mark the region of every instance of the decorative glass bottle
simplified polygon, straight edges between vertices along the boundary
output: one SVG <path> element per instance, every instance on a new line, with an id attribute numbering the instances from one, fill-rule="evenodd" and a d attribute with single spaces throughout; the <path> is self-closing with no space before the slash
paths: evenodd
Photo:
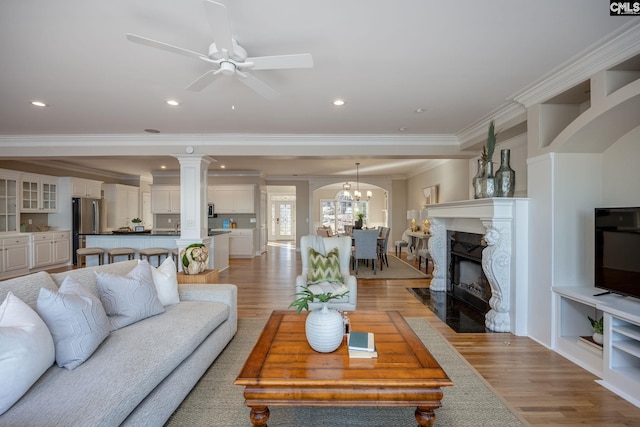
<path id="1" fill-rule="evenodd" d="M 484 165 L 484 172 L 480 180 L 480 184 L 481 198 L 491 198 L 495 196 L 495 181 L 493 169 L 493 161 L 487 161 Z"/>
<path id="2" fill-rule="evenodd" d="M 495 176 L 496 197 L 513 197 L 515 188 L 515 171 L 510 166 L 510 149 L 501 149 L 501 163 L 500 168 L 496 171 Z"/>
<path id="3" fill-rule="evenodd" d="M 484 172 L 484 162 L 482 159 L 478 159 L 477 173 L 473 179 L 472 181 L 474 192 L 474 198 L 477 199 L 482 197 L 481 186 L 481 179 Z"/>

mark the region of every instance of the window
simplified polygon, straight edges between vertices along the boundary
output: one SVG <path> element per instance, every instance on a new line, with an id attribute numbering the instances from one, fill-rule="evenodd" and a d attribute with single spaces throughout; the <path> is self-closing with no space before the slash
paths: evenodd
<path id="1" fill-rule="evenodd" d="M 333 232 L 344 233 L 344 225 L 352 225 L 355 221 L 355 216 L 358 212 L 362 212 L 365 216 L 363 225 L 367 224 L 368 212 L 368 202 L 364 201 L 357 202 L 353 200 L 353 196 L 348 191 L 340 190 L 336 194 L 334 199 L 324 199 L 320 200 L 321 210 L 321 225 L 331 228 Z"/>

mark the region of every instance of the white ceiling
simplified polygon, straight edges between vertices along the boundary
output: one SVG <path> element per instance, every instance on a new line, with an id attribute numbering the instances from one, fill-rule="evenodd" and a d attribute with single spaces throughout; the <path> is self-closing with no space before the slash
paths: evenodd
<path id="1" fill-rule="evenodd" d="M 281 93 L 279 99 L 268 101 L 233 79 L 222 79 L 199 93 L 184 89 L 210 67 L 205 62 L 129 42 L 124 34 L 133 33 L 206 54 L 213 37 L 204 12 L 204 0 L 156 0 L 66 1 L 27 0 L 0 2 L 0 136 L 52 138 L 51 145 L 64 145 L 65 135 L 123 135 L 147 147 L 144 153 L 134 149 L 133 143 L 118 147 L 118 154 L 136 155 L 135 159 L 95 159 L 94 154 L 109 154 L 107 145 L 96 144 L 88 151 L 31 150 L 26 155 L 38 160 L 61 154 L 71 169 L 76 164 L 126 174 L 145 174 L 164 163 L 176 170 L 178 161 L 148 147 L 153 137 L 143 129 L 158 129 L 163 142 L 175 135 L 190 135 L 189 144 L 217 159 L 230 170 L 261 170 L 265 176 L 352 174 L 355 160 L 362 162 L 362 174 L 407 174 L 425 166 L 415 158 L 437 158 L 470 155 L 448 145 L 457 135 L 512 102 L 513 96 L 633 19 L 609 16 L 608 3 L 602 0 L 459 0 L 451 3 L 429 0 L 327 0 L 312 2 L 296 0 L 219 0 L 227 5 L 233 35 L 251 56 L 311 53 L 315 66 L 310 69 L 256 71 L 252 73 Z M 310 144 L 304 160 L 305 139 L 279 149 L 256 151 L 194 143 L 194 139 L 237 134 L 254 136 L 305 135 L 345 140 L 344 156 L 334 149 L 323 152 L 322 144 Z M 349 136 L 385 137 L 370 146 L 349 147 Z M 421 152 L 412 143 L 437 140 L 434 150 Z M 50 105 L 39 110 L 29 103 L 37 98 Z M 334 98 L 346 99 L 346 106 L 336 108 L 330 104 Z M 166 99 L 177 99 L 182 105 L 173 108 L 165 104 Z M 0 144 L 12 144 L 6 137 Z"/>

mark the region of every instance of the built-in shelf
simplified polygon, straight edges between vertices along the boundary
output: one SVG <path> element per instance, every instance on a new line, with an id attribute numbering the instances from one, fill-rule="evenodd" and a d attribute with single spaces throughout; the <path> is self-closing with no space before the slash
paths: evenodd
<path id="1" fill-rule="evenodd" d="M 603 291 L 593 287 L 577 286 L 575 287 L 553 287 L 556 306 L 553 347 L 554 350 L 601 378 L 601 384 L 640 407 L 640 300 L 613 294 L 596 296 Z M 591 335 L 593 331 L 587 316 L 594 318 L 604 317 L 604 338 L 602 355 L 584 348 L 578 341 L 578 336 Z"/>

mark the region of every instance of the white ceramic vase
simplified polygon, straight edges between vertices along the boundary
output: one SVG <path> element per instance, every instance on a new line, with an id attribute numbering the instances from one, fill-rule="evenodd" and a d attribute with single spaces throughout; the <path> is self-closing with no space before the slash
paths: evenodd
<path id="1" fill-rule="evenodd" d="M 329 309 L 325 302 L 321 309 L 313 310 L 307 316 L 305 328 L 307 340 L 310 345 L 315 351 L 323 353 L 329 353 L 334 351 L 339 347 L 343 340 L 344 334 L 344 326 L 342 317 L 339 312 L 333 309 Z"/>
<path id="2" fill-rule="evenodd" d="M 602 345 L 603 343 L 603 335 L 599 333 L 594 333 L 592 336 L 593 339 L 595 343 Z"/>

